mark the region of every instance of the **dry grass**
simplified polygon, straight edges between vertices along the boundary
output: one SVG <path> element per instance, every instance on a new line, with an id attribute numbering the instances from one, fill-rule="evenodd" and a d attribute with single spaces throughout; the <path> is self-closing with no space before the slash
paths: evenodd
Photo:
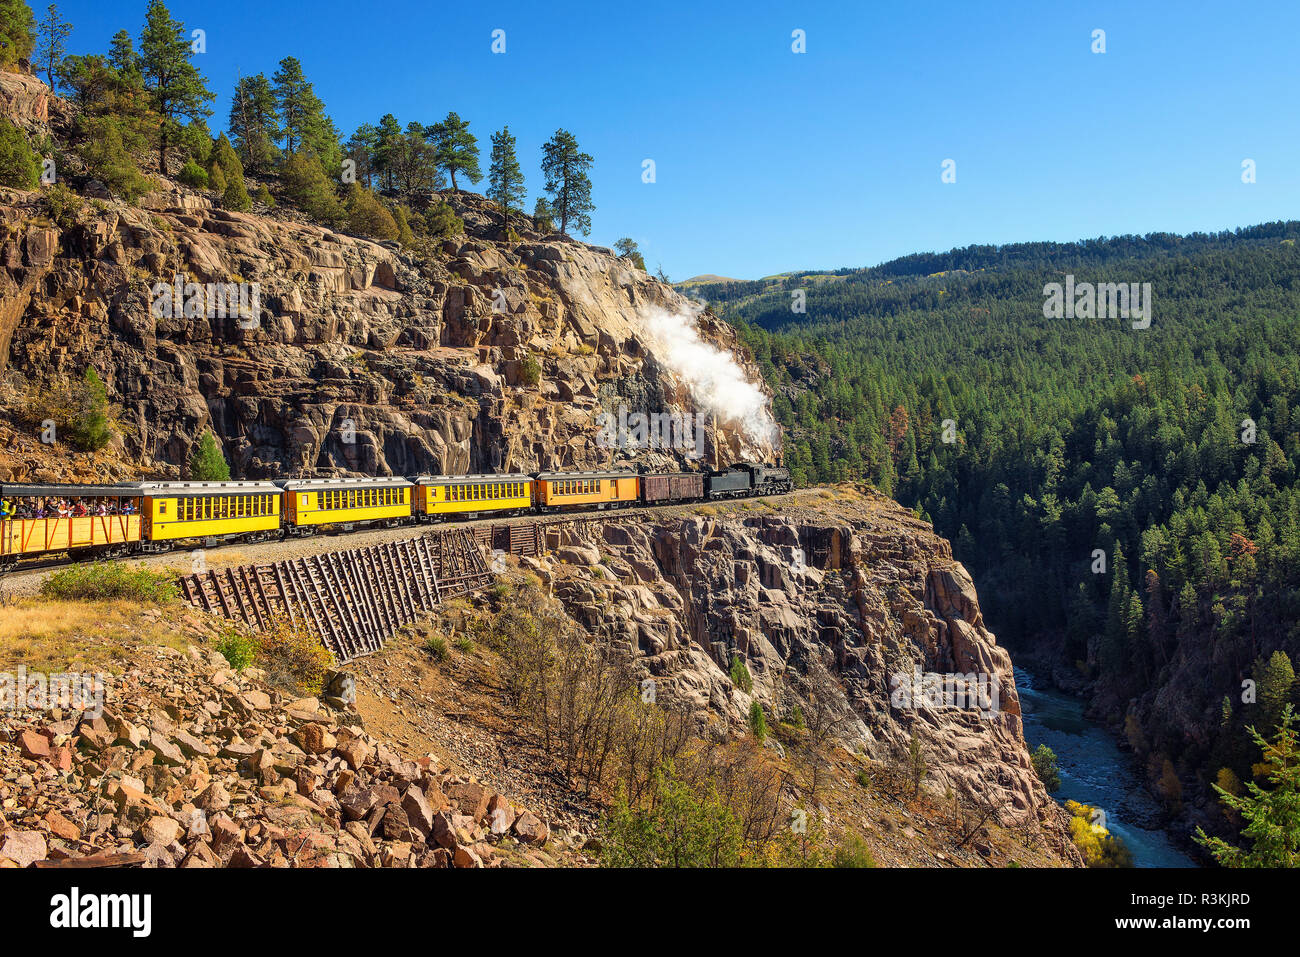
<path id="1" fill-rule="evenodd" d="M 174 622 L 131 601 L 71 601 L 24 599 L 4 608 L 0 616 L 0 670 L 11 671 L 21 664 L 31 671 L 54 672 L 97 670 L 116 673 L 129 664 L 133 650 L 143 644 L 163 645 L 180 650 L 187 644 Z"/>

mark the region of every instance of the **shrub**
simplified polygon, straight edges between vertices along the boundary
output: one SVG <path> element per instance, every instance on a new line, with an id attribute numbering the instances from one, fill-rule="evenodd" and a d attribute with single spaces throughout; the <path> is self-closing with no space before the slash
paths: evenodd
<path id="1" fill-rule="evenodd" d="M 648 809 L 630 807 L 625 793 L 621 794 L 604 821 L 605 840 L 602 849 L 603 865 L 613 867 L 732 867 L 741 864 L 744 838 L 741 822 L 720 798 L 715 786 L 696 787 L 676 777 L 672 765 L 668 763 L 654 774 L 654 797 Z"/>
<path id="2" fill-rule="evenodd" d="M 1120 868 L 1133 866 L 1132 854 L 1121 839 L 1113 835 L 1098 821 L 1100 816 L 1095 808 L 1072 801 L 1067 801 L 1065 807 L 1072 816 L 1069 826 L 1071 839 L 1079 849 L 1088 867 L 1103 868 Z"/>
<path id="3" fill-rule="evenodd" d="M 746 693 L 752 692 L 753 686 L 752 676 L 745 662 L 738 656 L 733 655 L 730 665 L 729 674 L 734 687 Z"/>
<path id="4" fill-rule="evenodd" d="M 449 205 L 442 202 L 428 210 L 425 215 L 426 230 L 430 236 L 438 238 L 451 238 L 464 232 L 464 221 L 456 215 Z"/>
<path id="5" fill-rule="evenodd" d="M 182 183 L 193 188 L 206 189 L 209 185 L 209 173 L 193 159 L 189 158 L 185 163 L 177 178 Z"/>
<path id="6" fill-rule="evenodd" d="M 1046 744 L 1040 744 L 1032 755 L 1032 765 L 1035 772 L 1049 792 L 1058 790 L 1061 785 L 1058 762 L 1055 753 Z"/>
<path id="7" fill-rule="evenodd" d="M 251 636 L 235 629 L 230 629 L 223 632 L 216 645 L 216 649 L 227 661 L 235 671 L 241 672 L 253 664 L 256 656 L 257 643 Z"/>
<path id="8" fill-rule="evenodd" d="M 411 215 L 408 208 L 400 204 L 394 204 L 388 209 L 398 229 L 397 241 L 404 246 L 411 246 L 414 242 L 414 234 L 410 221 Z"/>
<path id="9" fill-rule="evenodd" d="M 305 151 L 291 154 L 282 167 L 283 195 L 289 202 L 312 218 L 328 225 L 335 225 L 345 220 L 345 212 L 330 181 L 315 154 Z"/>
<path id="10" fill-rule="evenodd" d="M 49 599 L 91 601 L 122 599 L 155 604 L 165 604 L 177 599 L 178 593 L 171 573 L 151 570 L 142 564 L 134 566 L 124 562 L 95 562 L 70 566 L 53 573 L 42 582 L 40 590 L 43 596 Z"/>
<path id="11" fill-rule="evenodd" d="M 397 240 L 400 235 L 400 229 L 392 214 L 383 205 L 372 191 L 363 188 L 353 183 L 348 200 L 348 230 L 358 235 L 385 240 Z"/>
<path id="12" fill-rule="evenodd" d="M 538 361 L 531 355 L 527 355 L 522 359 L 520 374 L 522 383 L 530 387 L 535 387 L 540 383 L 541 375 L 541 367 Z"/>
<path id="13" fill-rule="evenodd" d="M 325 674 L 334 664 L 334 655 L 302 624 L 292 624 L 284 620 L 254 636 L 257 647 L 256 660 L 272 683 L 291 689 L 298 694 L 319 695 L 323 689 Z"/>
<path id="14" fill-rule="evenodd" d="M 844 839 L 835 849 L 833 857 L 833 866 L 837 868 L 874 868 L 876 863 L 865 841 L 857 834 L 850 833 L 845 835 Z"/>
<path id="15" fill-rule="evenodd" d="M 445 660 L 448 654 L 448 648 L 446 639 L 440 635 L 432 635 L 426 641 L 423 648 L 437 661 L 441 661 Z"/>
<path id="16" fill-rule="evenodd" d="M 469 654 L 473 652 L 474 648 L 474 644 L 472 640 L 466 636 L 461 636 L 455 640 L 455 646 L 460 653 L 465 654 Z"/>
<path id="17" fill-rule="evenodd" d="M 128 202 L 133 202 L 153 188 L 154 184 L 150 179 L 142 174 L 131 155 L 124 145 L 123 132 L 118 122 L 113 117 L 94 117 L 86 119 L 80 124 L 82 132 L 86 139 L 79 151 L 91 175 L 103 183 L 108 189 Z"/>
<path id="18" fill-rule="evenodd" d="M 27 138 L 19 128 L 7 119 L 0 117 L 0 186 L 16 187 L 22 189 L 35 189 L 39 183 L 40 166 Z"/>
<path id="19" fill-rule="evenodd" d="M 243 178 L 230 178 L 222 195 L 222 206 L 228 210 L 246 212 L 252 208 L 252 202 L 247 192 Z"/>
<path id="20" fill-rule="evenodd" d="M 219 163 L 214 162 L 209 166 L 208 184 L 211 189 L 220 192 L 224 195 L 228 182 L 224 172 Z"/>
<path id="21" fill-rule="evenodd" d="M 276 205 L 275 200 L 268 189 L 265 185 L 260 185 L 254 194 L 255 201 L 265 206 L 272 208 Z"/>
<path id="22" fill-rule="evenodd" d="M 75 224 L 77 216 L 84 207 L 84 202 L 78 194 L 64 184 L 60 182 L 54 184 L 45 194 L 44 198 L 47 211 L 51 219 L 63 229 L 68 229 Z"/>

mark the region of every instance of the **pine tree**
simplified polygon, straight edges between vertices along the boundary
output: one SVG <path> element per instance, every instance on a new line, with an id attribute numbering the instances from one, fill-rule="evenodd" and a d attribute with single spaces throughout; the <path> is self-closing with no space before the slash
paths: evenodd
<path id="1" fill-rule="evenodd" d="M 360 182 L 368 189 L 373 189 L 373 177 L 376 172 L 375 161 L 376 153 L 379 142 L 379 128 L 372 124 L 364 123 L 359 126 L 345 145 L 347 157 L 354 161 L 356 174 Z"/>
<path id="2" fill-rule="evenodd" d="M 84 451 L 95 451 L 107 445 L 112 436 L 109 417 L 109 406 L 106 387 L 94 367 L 87 367 L 80 387 L 77 391 L 75 419 L 70 423 L 69 436 L 73 444 Z"/>
<path id="3" fill-rule="evenodd" d="M 305 150 L 315 153 L 323 170 L 331 176 L 337 176 L 340 171 L 341 151 L 338 131 L 324 112 L 324 104 L 315 94 L 312 84 L 306 80 L 301 64 L 295 57 L 284 57 L 273 78 L 274 93 L 280 116 L 280 132 L 284 140 L 284 152 L 290 154 Z"/>
<path id="4" fill-rule="evenodd" d="M 212 432 L 207 430 L 188 462 L 190 480 L 200 482 L 222 482 L 231 480 L 229 466 Z"/>
<path id="5" fill-rule="evenodd" d="M 767 727 L 765 715 L 761 705 L 756 698 L 751 703 L 749 714 L 749 723 L 751 732 L 757 740 L 761 742 L 765 739 L 767 732 Z"/>
<path id="6" fill-rule="evenodd" d="M 504 230 L 509 230 L 511 207 L 520 208 L 526 198 L 522 172 L 516 154 L 516 140 L 507 127 L 491 135 L 492 148 L 489 175 L 488 197 L 494 200 L 502 209 Z"/>
<path id="7" fill-rule="evenodd" d="M 615 249 L 622 258 L 630 259 L 640 270 L 646 271 L 646 266 L 642 255 L 636 243 L 630 238 L 625 237 L 616 241 L 614 245 Z"/>
<path id="8" fill-rule="evenodd" d="M 476 137 L 468 131 L 469 123 L 463 120 L 454 112 L 449 112 L 443 121 L 435 124 L 425 132 L 434 145 L 437 165 L 449 174 L 453 191 L 457 190 L 456 173 L 461 172 L 474 184 L 483 179 L 479 167 L 479 153 Z"/>
<path id="9" fill-rule="evenodd" d="M 277 120 L 277 102 L 270 83 L 262 72 L 252 76 L 239 78 L 233 95 L 228 125 L 238 154 L 246 169 L 255 173 L 265 173 L 271 169 L 278 155 L 275 142 L 279 135 Z"/>
<path id="10" fill-rule="evenodd" d="M 23 0 L 0 0 L 0 70 L 7 70 L 16 67 L 20 61 L 30 58 L 35 42 L 35 27 L 32 11 Z"/>
<path id="11" fill-rule="evenodd" d="M 56 4 L 51 3 L 38 25 L 36 59 L 46 72 L 48 84 L 52 91 L 57 91 L 56 78 L 56 69 L 61 63 L 66 53 L 66 42 L 73 30 L 72 25 L 61 18 Z"/>
<path id="12" fill-rule="evenodd" d="M 1252 842 L 1248 851 L 1209 836 L 1198 826 L 1195 838 L 1198 843 L 1207 848 L 1221 865 L 1232 868 L 1292 868 L 1300 866 L 1300 750 L 1293 708 L 1288 704 L 1281 716 L 1275 736 L 1271 742 L 1253 727 L 1249 729 L 1252 738 L 1261 751 L 1264 773 L 1271 787 L 1266 790 L 1253 782 L 1246 783 L 1246 795 L 1236 795 L 1216 783 L 1215 790 L 1227 811 L 1239 815 L 1246 823 L 1240 834 Z"/>
<path id="13" fill-rule="evenodd" d="M 167 148 L 179 134 L 181 118 L 194 119 L 210 117 L 213 109 L 205 105 L 216 97 L 207 89 L 205 79 L 192 61 L 193 52 L 182 23 L 172 18 L 162 0 L 150 0 L 141 39 L 140 65 L 145 89 L 149 92 L 152 109 L 162 118 L 159 127 L 159 172 L 167 175 Z"/>
<path id="14" fill-rule="evenodd" d="M 535 227 L 539 232 L 548 233 L 554 231 L 554 211 L 545 197 L 538 197 L 536 201 L 532 216 Z"/>
<path id="15" fill-rule="evenodd" d="M 375 170 L 383 176 L 385 188 L 391 191 L 394 187 L 394 178 L 392 162 L 393 152 L 398 146 L 403 134 L 400 124 L 392 114 L 385 114 L 381 119 L 377 129 L 373 163 Z"/>
<path id="16" fill-rule="evenodd" d="M 595 208 L 591 200 L 591 182 L 587 174 L 594 162 L 591 156 L 580 151 L 576 138 L 561 128 L 543 147 L 542 171 L 545 177 L 545 189 L 551 196 L 551 205 L 560 222 L 560 232 L 567 234 L 570 223 L 585 236 L 590 232 L 591 223 L 590 214 Z"/>
<path id="17" fill-rule="evenodd" d="M 123 82 L 136 85 L 143 85 L 143 79 L 139 54 L 135 50 L 129 33 L 124 29 L 117 32 L 111 40 L 108 61 Z"/>
<path id="18" fill-rule="evenodd" d="M 1257 700 L 1261 718 L 1260 725 L 1265 734 L 1269 734 L 1278 726 L 1283 712 L 1289 703 L 1296 680 L 1293 665 L 1286 653 L 1279 650 L 1273 653 L 1267 661 L 1260 659 L 1255 663 L 1254 674 L 1257 685 Z"/>

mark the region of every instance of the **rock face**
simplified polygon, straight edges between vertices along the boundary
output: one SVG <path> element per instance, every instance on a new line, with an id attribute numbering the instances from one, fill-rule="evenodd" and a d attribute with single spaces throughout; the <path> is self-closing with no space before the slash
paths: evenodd
<path id="1" fill-rule="evenodd" d="M 0 193 L 0 365 L 14 395 L 52 387 L 94 364 L 121 410 L 126 455 L 164 474 L 185 461 L 206 427 L 215 430 L 238 476 L 449 473 L 591 467 L 610 464 L 619 452 L 600 446 L 601 411 L 691 412 L 698 403 L 647 346 L 640 318 L 647 307 L 689 311 L 680 294 L 607 252 L 563 238 L 526 233 L 519 242 L 493 241 L 486 215 L 479 230 L 444 242 L 426 258 L 296 220 L 214 210 L 205 198 L 185 191 L 150 194 L 151 210 L 106 203 L 62 227 L 44 218 L 39 194 L 10 191 Z M 159 317 L 151 307 L 177 276 L 205 290 L 208 283 L 238 283 L 257 284 L 257 315 Z M 708 461 L 772 460 L 774 449 L 723 423 L 707 439 Z M 700 318 L 701 335 L 729 350 L 737 348 L 733 331 L 708 315 Z M 476 196 L 447 197 L 467 216 L 484 205 Z M 661 453 L 659 464 L 682 456 Z"/>
<path id="2" fill-rule="evenodd" d="M 828 707 L 839 712 L 836 733 L 845 747 L 884 762 L 898 758 L 915 734 L 929 758 L 928 786 L 993 797 L 1013 816 L 1036 815 L 1057 838 L 1065 856 L 1074 857 L 1060 826 L 1059 809 L 1035 776 L 1024 740 L 1010 657 L 984 625 L 972 580 L 931 527 L 886 498 L 851 494 L 814 510 L 783 502 L 780 514 L 674 517 L 552 530 L 552 559 L 527 560 L 586 628 L 621 642 L 654 684 L 659 700 L 674 700 L 696 711 L 702 724 L 721 718 L 743 733 L 752 699 L 777 718 Z M 929 690 L 939 675 L 950 676 L 958 694 L 911 693 L 917 672 Z M 733 658 L 743 662 L 752 678 L 752 692 L 740 689 L 729 674 Z"/>

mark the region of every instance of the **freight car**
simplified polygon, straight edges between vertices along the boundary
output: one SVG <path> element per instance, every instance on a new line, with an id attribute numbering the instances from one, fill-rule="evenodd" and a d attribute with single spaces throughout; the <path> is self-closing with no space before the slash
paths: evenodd
<path id="1" fill-rule="evenodd" d="M 642 501 L 648 505 L 698 501 L 704 498 L 704 477 L 702 473 L 694 472 L 643 474 L 640 479 Z"/>

